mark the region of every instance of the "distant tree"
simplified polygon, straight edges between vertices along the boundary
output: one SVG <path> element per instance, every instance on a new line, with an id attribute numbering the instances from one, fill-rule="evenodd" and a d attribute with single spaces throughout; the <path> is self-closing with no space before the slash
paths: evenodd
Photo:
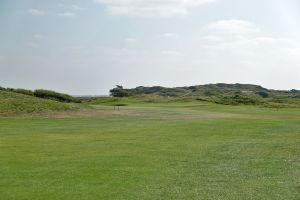
<path id="1" fill-rule="evenodd" d="M 130 94 L 129 90 L 123 89 L 123 87 L 118 85 L 115 86 L 117 87 L 110 90 L 110 95 L 114 97 L 126 97 L 130 96 Z"/>
<path id="2" fill-rule="evenodd" d="M 295 93 L 293 94 L 300 92 L 298 90 L 294 89 L 290 90 L 291 93 Z"/>

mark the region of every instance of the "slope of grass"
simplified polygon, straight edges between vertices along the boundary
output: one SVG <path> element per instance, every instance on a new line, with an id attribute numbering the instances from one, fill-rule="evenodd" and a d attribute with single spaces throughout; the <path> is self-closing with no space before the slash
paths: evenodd
<path id="1" fill-rule="evenodd" d="M 42 200 L 111 199 L 149 200 L 166 199 L 191 200 L 196 199 L 219 200 L 298 200 L 300 196 L 300 131 L 300 111 L 296 109 L 282 109 L 278 111 L 273 109 L 250 106 L 228 106 L 194 102 L 185 103 L 137 104 L 131 102 L 129 106 L 116 111 L 112 107 L 99 105 L 94 108 L 105 113 L 98 116 L 68 119 L 0 119 L 0 189 L 1 199 L 10 200 Z"/>
<path id="2" fill-rule="evenodd" d="M 41 99 L 36 97 L 7 91 L 1 91 L 0 89 L 0 114 L 1 116 L 17 114 L 39 113 L 53 111 L 61 111 L 68 110 L 72 109 L 72 106 L 54 101 L 50 100 Z"/>

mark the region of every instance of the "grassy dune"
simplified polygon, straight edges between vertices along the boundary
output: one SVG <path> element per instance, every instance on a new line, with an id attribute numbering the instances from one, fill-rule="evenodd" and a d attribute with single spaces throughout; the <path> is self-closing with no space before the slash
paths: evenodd
<path id="1" fill-rule="evenodd" d="M 60 119 L 0 119 L 0 190 L 1 198 L 7 200 L 42 200 L 111 199 L 154 199 L 186 199 L 259 200 L 263 199 L 278 200 L 295 200 L 300 198 L 300 110 L 288 109 L 275 110 L 250 106 L 226 106 L 204 103 L 168 103 L 140 105 L 129 102 L 129 106 L 114 111 L 112 106 L 95 105 L 96 112 L 91 116 Z"/>
<path id="2" fill-rule="evenodd" d="M 6 116 L 20 114 L 41 113 L 45 112 L 58 111 L 64 111 L 73 109 L 73 108 L 70 104 L 66 104 L 50 100 L 47 100 L 39 98 L 32 96 L 25 95 L 13 92 L 5 91 L 0 90 L 0 116 Z"/>

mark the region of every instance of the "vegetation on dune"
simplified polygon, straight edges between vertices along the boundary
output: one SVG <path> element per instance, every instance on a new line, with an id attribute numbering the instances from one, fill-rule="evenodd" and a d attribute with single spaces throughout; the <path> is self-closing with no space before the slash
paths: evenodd
<path id="1" fill-rule="evenodd" d="M 230 94 L 232 95 L 238 93 L 251 94 L 260 97 L 264 98 L 273 97 L 299 97 L 300 91 L 293 89 L 289 91 L 275 90 L 270 90 L 257 85 L 245 84 L 226 84 L 220 83 L 218 84 L 213 84 L 203 85 L 184 87 L 168 88 L 159 86 L 149 87 L 145 87 L 141 86 L 131 89 L 125 89 L 121 86 L 118 86 L 110 91 L 112 96 L 117 97 L 145 95 L 149 95 L 149 94 L 153 95 L 164 96 L 176 97 L 187 96 L 212 96 L 226 94 Z"/>
<path id="2" fill-rule="evenodd" d="M 215 102 L 213 103 L 228 105 L 258 105 L 262 104 L 262 100 L 256 96 L 247 94 L 239 93 L 240 94 L 230 95 L 220 95 L 212 96 L 208 98 L 206 98 L 206 101 Z"/>
<path id="3" fill-rule="evenodd" d="M 193 86 L 187 87 L 167 88 L 159 86 L 149 87 L 142 87 L 142 86 L 131 89 L 126 89 L 121 86 L 117 86 L 115 89 L 110 90 L 111 96 L 119 98 L 135 98 L 144 100 L 156 98 L 157 99 L 168 98 L 166 99 L 172 101 L 175 99 L 179 100 L 182 99 L 198 100 L 207 101 L 219 104 L 230 105 L 260 105 L 270 107 L 300 107 L 300 91 L 294 89 L 289 91 L 271 90 L 262 87 L 257 85 L 245 84 L 225 84 L 221 83 L 219 84 L 214 84 Z"/>
<path id="4" fill-rule="evenodd" d="M 56 92 L 47 90 L 43 90 L 41 89 L 39 90 L 35 90 L 34 92 L 34 96 L 41 98 L 48 99 L 56 100 L 57 101 L 70 103 L 72 102 L 77 103 L 81 102 L 79 100 L 74 97 L 73 97 L 69 95 Z"/>
<path id="5" fill-rule="evenodd" d="M 39 98 L 55 100 L 56 101 L 70 103 L 80 103 L 80 99 L 70 96 L 70 95 L 57 92 L 49 90 L 40 89 L 32 91 L 32 90 L 23 89 L 17 88 L 19 89 L 10 88 L 6 88 L 0 87 L 0 90 L 5 91 L 7 91 L 22 94 L 30 96 L 34 96 Z"/>
<path id="6" fill-rule="evenodd" d="M 7 88 L 6 91 L 8 91 L 22 94 L 32 96 L 34 96 L 34 91 L 29 90 L 25 89 L 18 88 L 18 89 L 11 88 Z"/>
<path id="7" fill-rule="evenodd" d="M 4 116 L 7 115 L 18 114 L 39 113 L 51 111 L 61 111 L 70 110 L 74 109 L 74 107 L 68 104 L 66 104 L 50 100 L 49 100 L 38 98 L 34 96 L 26 95 L 14 92 L 0 90 L 0 115 Z"/>
<path id="8" fill-rule="evenodd" d="M 245 84 L 211 84 L 207 85 L 193 86 L 187 87 L 167 88 L 159 86 L 151 87 L 139 87 L 131 89 L 127 89 L 117 85 L 117 87 L 110 90 L 111 97 L 73 97 L 69 95 L 52 91 L 40 89 L 34 91 L 23 89 L 6 88 L 0 87 L 0 97 L 3 103 L 0 113 L 27 113 L 48 111 L 70 109 L 71 106 L 63 103 L 80 103 L 94 105 L 123 106 L 134 105 L 143 105 L 161 103 L 188 102 L 209 102 L 217 104 L 232 105 L 254 105 L 278 109 L 287 107 L 294 108 L 300 107 L 300 91 L 296 90 L 285 91 L 269 90 L 260 86 Z M 18 98 L 7 98 L 8 93 L 11 96 L 18 96 Z M 40 100 L 48 100 L 46 101 L 38 101 Z"/>
<path id="9" fill-rule="evenodd" d="M 131 89 L 124 89 L 121 85 L 111 90 L 111 95 L 117 97 L 123 97 L 118 94 L 126 94 L 126 96 L 144 95 L 148 95 L 150 94 L 154 95 L 174 97 L 189 96 L 209 96 L 223 94 L 233 94 L 239 92 L 247 92 L 251 93 L 264 92 L 268 93 L 268 90 L 259 86 L 252 85 L 234 84 L 211 84 L 207 85 L 204 85 L 185 87 L 168 88 L 159 86 L 149 87 L 144 87 L 142 86 Z"/>

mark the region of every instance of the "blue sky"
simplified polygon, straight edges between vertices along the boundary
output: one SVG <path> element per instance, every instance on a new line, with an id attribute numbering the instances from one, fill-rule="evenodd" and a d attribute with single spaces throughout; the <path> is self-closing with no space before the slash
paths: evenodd
<path id="1" fill-rule="evenodd" d="M 299 17 L 300 2 L 296 0 L 251 0 L 246 1 L 236 0 L 42 0 L 1 0 L 0 5 L 0 85 L 6 87 L 13 87 L 34 89 L 41 88 L 50 89 L 73 94 L 108 94 L 108 90 L 112 88 L 117 84 L 127 87 L 162 85 L 163 86 L 180 86 L 222 82 L 231 83 L 248 83 L 259 84 L 269 88 L 280 89 L 300 88 L 300 36 Z"/>

